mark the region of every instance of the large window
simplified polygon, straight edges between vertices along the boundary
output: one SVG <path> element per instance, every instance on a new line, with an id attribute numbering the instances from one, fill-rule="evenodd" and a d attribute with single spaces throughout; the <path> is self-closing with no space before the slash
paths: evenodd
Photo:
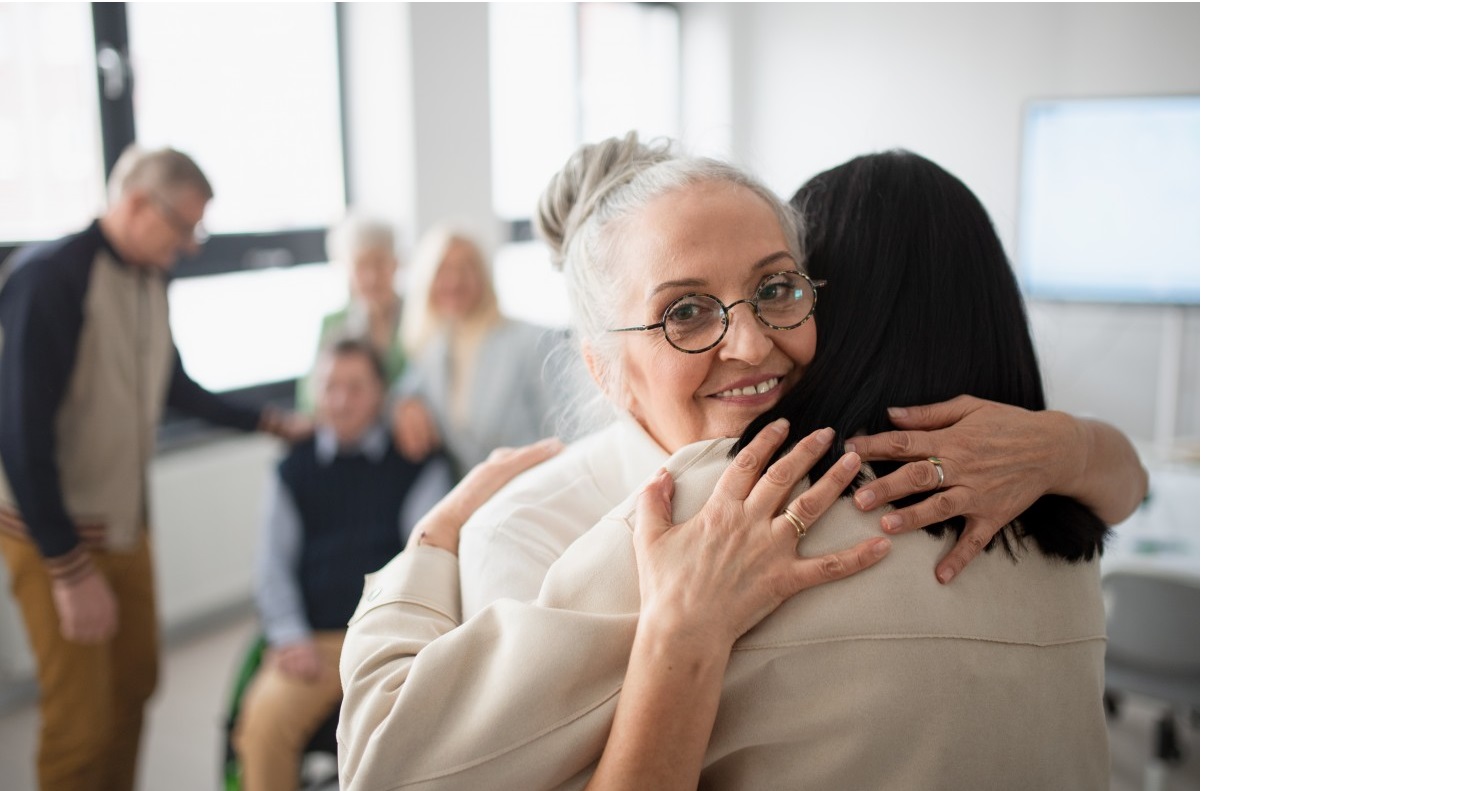
<path id="1" fill-rule="evenodd" d="M 129 5 L 128 29 L 136 86 L 134 92 L 137 139 L 145 145 L 171 145 L 187 151 L 204 165 L 217 194 L 208 211 L 210 231 L 229 233 L 274 231 L 326 226 L 339 219 L 344 203 L 342 140 L 335 9 L 331 4 L 141 4 Z"/>
<path id="2" fill-rule="evenodd" d="M 643 138 L 677 135 L 680 119 L 679 17 L 675 7 L 660 4 L 630 3 L 544 4 L 498 3 L 490 5 L 490 68 L 493 192 L 495 209 L 502 218 L 528 220 L 542 189 L 577 144 L 617 136 L 635 128 Z"/>
<path id="3" fill-rule="evenodd" d="M 186 367 L 207 388 L 285 399 L 310 364 L 321 316 L 345 301 L 344 278 L 324 265 L 324 231 L 345 209 L 349 184 L 344 169 L 338 8 L 331 3 L 0 4 L 0 151 L 25 151 L 25 156 L 0 156 L 0 256 L 19 244 L 79 230 L 102 208 L 104 176 L 126 144 L 172 145 L 196 157 L 217 191 L 204 222 L 213 234 L 200 255 L 180 262 L 171 289 L 173 331 Z M 548 251 L 531 237 L 530 218 L 541 190 L 577 144 L 637 129 L 645 138 L 677 135 L 680 122 L 679 14 L 673 5 L 646 3 L 494 4 L 489 9 L 492 194 L 495 211 L 510 224 L 509 244 L 495 255 L 496 284 L 506 311 L 543 324 L 564 325 L 570 317 L 562 281 L 547 265 Z"/>
<path id="4" fill-rule="evenodd" d="M 345 300 L 344 283 L 324 266 L 324 229 L 344 212 L 346 202 L 336 8 L 332 3 L 92 4 L 0 3 L 0 123 L 0 150 L 27 154 L 0 157 L 0 257 L 24 242 L 54 238 L 80 229 L 103 209 L 105 176 L 127 144 L 168 145 L 192 155 L 208 175 L 216 193 L 204 220 L 212 235 L 200 254 L 180 262 L 170 289 L 173 330 L 185 365 L 201 384 L 217 391 L 244 391 L 249 398 L 286 398 L 294 391 L 291 381 L 308 368 L 322 316 Z"/>
<path id="5" fill-rule="evenodd" d="M 679 15 L 672 5 L 645 3 L 526 4 L 496 3 L 490 6 L 491 154 L 494 177 L 493 196 L 496 214 L 510 222 L 511 242 L 500 249 L 495 257 L 495 280 L 505 312 L 543 324 L 566 325 L 570 318 L 563 279 L 549 267 L 549 250 L 531 235 L 530 220 L 541 192 L 577 145 L 637 130 L 643 139 L 677 135 L 681 119 Z"/>
<path id="6" fill-rule="evenodd" d="M 263 386 L 269 395 L 287 397 L 294 392 L 290 382 L 310 369 L 323 315 L 340 307 L 346 292 L 342 277 L 324 265 L 323 231 L 345 211 L 337 23 L 334 5 L 323 3 L 279 4 L 219 4 L 135 4 L 128 6 L 127 31 L 136 83 L 134 101 L 137 140 L 147 146 L 170 144 L 194 155 L 209 176 L 216 194 L 207 215 L 208 228 L 226 242 L 219 250 L 184 265 L 170 289 L 171 319 L 180 354 L 190 374 L 206 388 L 224 392 Z"/>
<path id="7" fill-rule="evenodd" d="M 0 244 L 48 239 L 76 231 L 96 215 L 103 202 L 103 168 L 93 31 L 89 7 L 84 4 L 0 3 L 0 97 L 0 172 Z"/>

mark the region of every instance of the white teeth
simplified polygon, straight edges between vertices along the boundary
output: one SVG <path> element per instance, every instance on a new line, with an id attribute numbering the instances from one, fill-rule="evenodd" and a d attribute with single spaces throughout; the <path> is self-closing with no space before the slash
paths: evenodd
<path id="1" fill-rule="evenodd" d="M 758 384 L 740 388 L 734 388 L 721 392 L 715 394 L 715 397 L 749 396 L 766 393 L 779 384 L 780 378 L 774 377 Z"/>

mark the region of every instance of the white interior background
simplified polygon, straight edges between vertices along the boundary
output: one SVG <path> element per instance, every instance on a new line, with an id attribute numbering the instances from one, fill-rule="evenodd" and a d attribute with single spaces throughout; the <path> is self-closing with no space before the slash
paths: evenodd
<path id="1" fill-rule="evenodd" d="M 786 197 L 809 176 L 860 154 L 899 146 L 927 156 L 962 178 L 986 204 L 1006 245 L 1014 244 L 1022 107 L 1031 98 L 1199 93 L 1199 7 L 1191 4 L 691 4 L 682 6 L 682 140 L 693 151 L 727 157 L 752 169 Z M 492 32 L 485 3 L 344 5 L 347 176 L 356 208 L 395 222 L 405 240 L 443 218 L 465 218 L 489 235 L 498 227 L 490 140 L 497 134 L 534 134 L 536 118 L 494 118 L 490 112 Z M 1199 433 L 1199 308 L 1032 302 L 1030 308 L 1051 406 L 1109 420 L 1142 444 L 1168 436 L 1195 450 Z M 165 630 L 247 602 L 262 493 L 276 445 L 252 435 L 168 453 L 153 462 L 154 526 L 160 600 Z M 506 312 L 563 322 L 566 299 L 532 247 L 507 251 L 495 261 Z M 0 605 L 0 680 L 28 677 L 31 663 L 12 608 Z M 511 67 L 526 72 L 560 67 L 556 59 L 525 51 Z M 1157 409 L 1174 396 L 1176 410 Z"/>

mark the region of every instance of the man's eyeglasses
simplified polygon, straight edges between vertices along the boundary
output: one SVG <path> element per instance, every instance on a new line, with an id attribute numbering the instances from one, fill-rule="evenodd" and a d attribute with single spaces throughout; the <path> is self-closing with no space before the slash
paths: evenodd
<path id="1" fill-rule="evenodd" d="M 817 299 L 817 288 L 826 286 L 825 280 L 815 281 L 800 272 L 791 270 L 770 274 L 760 280 L 752 297 L 725 306 L 718 298 L 708 294 L 690 293 L 675 300 L 663 311 L 662 321 L 652 324 L 607 330 L 611 332 L 646 331 L 660 329 L 673 347 L 686 353 L 700 353 L 710 350 L 722 340 L 727 330 L 730 311 L 739 304 L 748 303 L 762 323 L 774 330 L 790 330 L 801 326 L 813 316 Z"/>
<path id="2" fill-rule="evenodd" d="M 209 240 L 210 235 L 202 222 L 191 225 L 180 215 L 176 209 L 160 196 L 155 193 L 150 193 L 149 198 L 168 224 L 183 237 L 190 239 L 197 245 L 201 247 Z"/>

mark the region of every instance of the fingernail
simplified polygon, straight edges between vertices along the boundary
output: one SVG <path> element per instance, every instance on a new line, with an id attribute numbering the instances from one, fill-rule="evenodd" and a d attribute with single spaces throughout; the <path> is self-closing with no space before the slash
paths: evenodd
<path id="1" fill-rule="evenodd" d="M 884 530 L 888 532 L 895 532 L 901 529 L 905 521 L 901 515 L 893 513 L 882 517 L 881 523 Z"/>
<path id="2" fill-rule="evenodd" d="M 827 445 L 833 441 L 835 434 L 833 428 L 826 427 L 819 430 L 816 435 L 817 442 L 822 445 Z"/>
<path id="3" fill-rule="evenodd" d="M 948 583 L 953 577 L 955 572 L 949 567 L 943 567 L 938 571 L 937 576 L 938 581 L 942 584 Z"/>
<path id="4" fill-rule="evenodd" d="M 864 510 L 871 506 L 875 499 L 875 495 L 869 490 L 861 490 L 855 496 L 855 501 L 858 507 Z"/>
<path id="5" fill-rule="evenodd" d="M 843 446 L 843 450 L 847 452 L 856 452 L 856 447 L 852 442 L 846 441 Z"/>
<path id="6" fill-rule="evenodd" d="M 890 418 L 904 418 L 908 415 L 908 411 L 906 408 L 898 407 L 892 407 L 888 409 Z"/>
<path id="7" fill-rule="evenodd" d="M 779 435 L 783 435 L 789 432 L 789 421 L 784 418 L 780 418 L 770 424 L 769 425 L 770 430 Z"/>
<path id="8" fill-rule="evenodd" d="M 859 455 L 853 452 L 848 452 L 842 456 L 840 462 L 842 467 L 848 471 L 854 470 L 858 468 L 860 464 Z"/>
<path id="9" fill-rule="evenodd" d="M 891 541 L 883 538 L 874 544 L 872 548 L 875 555 L 879 557 L 885 555 L 889 550 L 891 546 Z"/>

